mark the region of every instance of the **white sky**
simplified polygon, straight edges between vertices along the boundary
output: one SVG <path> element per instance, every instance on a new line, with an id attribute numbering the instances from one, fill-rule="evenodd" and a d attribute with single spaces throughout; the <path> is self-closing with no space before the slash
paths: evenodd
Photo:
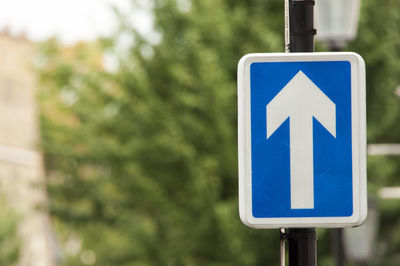
<path id="1" fill-rule="evenodd" d="M 22 31 L 26 32 L 28 38 L 34 41 L 40 41 L 56 35 L 65 43 L 72 43 L 81 40 L 91 40 L 99 36 L 105 36 L 111 33 L 116 27 L 117 23 L 112 10 L 110 6 L 115 5 L 124 13 L 131 12 L 131 0 L 0 0 L 0 33 L 7 27 L 13 35 L 19 35 Z M 144 11 L 131 13 L 133 22 L 141 33 L 151 32 L 152 26 L 152 19 L 150 14 Z"/>

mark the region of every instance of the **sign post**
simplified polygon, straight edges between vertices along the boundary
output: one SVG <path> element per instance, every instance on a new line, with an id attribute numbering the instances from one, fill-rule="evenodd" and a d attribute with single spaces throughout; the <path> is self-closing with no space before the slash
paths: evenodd
<path id="1" fill-rule="evenodd" d="M 314 52 L 314 36 L 317 32 L 314 28 L 314 6 L 315 4 L 314 0 L 284 0 L 289 2 L 289 35 L 290 33 L 289 48 L 289 52 Z M 287 238 L 289 243 L 289 266 L 316 266 L 317 258 L 316 252 L 317 246 L 317 236 L 315 228 L 308 228 L 306 229 L 289 229 Z M 308 170 L 312 172 L 313 168 Z M 312 149 L 309 153 L 313 153 Z M 307 177 L 312 177 L 312 174 Z M 329 102 L 328 106 L 332 104 Z"/>
<path id="2" fill-rule="evenodd" d="M 238 67 L 238 122 L 239 166 L 239 203 L 240 217 L 243 223 L 252 228 L 289 228 L 285 236 L 289 244 L 289 266 L 316 266 L 316 227 L 338 228 L 356 226 L 362 224 L 367 214 L 366 171 L 366 123 L 365 100 L 365 67 L 363 59 L 355 53 L 312 53 L 314 49 L 313 7 L 315 1 L 307 0 L 288 0 L 289 18 L 288 46 L 291 53 L 251 54 L 244 56 L 240 61 Z"/>

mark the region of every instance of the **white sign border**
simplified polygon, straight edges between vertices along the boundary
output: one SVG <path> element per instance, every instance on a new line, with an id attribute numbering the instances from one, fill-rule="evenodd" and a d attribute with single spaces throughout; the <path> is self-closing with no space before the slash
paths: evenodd
<path id="1" fill-rule="evenodd" d="M 326 228 L 336 228 L 357 226 L 362 224 L 365 220 L 367 215 L 367 192 L 366 169 L 366 119 L 365 64 L 361 56 L 352 52 L 335 52 L 333 53 L 325 52 L 323 53 L 263 53 L 247 54 L 240 59 L 238 66 L 238 148 L 239 170 L 239 208 L 240 218 L 245 225 L 254 228 L 303 228 L 307 227 Z M 302 217 L 268 218 L 256 218 L 252 216 L 251 147 L 251 116 L 250 71 L 250 65 L 255 62 L 306 62 L 309 61 L 349 61 L 351 65 L 351 71 L 352 123 L 352 148 L 353 178 L 353 215 L 348 217 Z"/>

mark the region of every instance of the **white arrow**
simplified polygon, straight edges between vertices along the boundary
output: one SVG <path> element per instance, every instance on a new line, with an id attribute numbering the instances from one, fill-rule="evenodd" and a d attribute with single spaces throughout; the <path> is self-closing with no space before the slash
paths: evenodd
<path id="1" fill-rule="evenodd" d="M 272 100 L 266 107 L 267 119 L 267 139 L 274 133 L 287 118 L 289 118 L 290 134 L 290 171 L 291 209 L 314 209 L 314 203 L 313 148 L 313 116 L 336 138 L 336 105 L 300 70 L 292 79 Z"/>

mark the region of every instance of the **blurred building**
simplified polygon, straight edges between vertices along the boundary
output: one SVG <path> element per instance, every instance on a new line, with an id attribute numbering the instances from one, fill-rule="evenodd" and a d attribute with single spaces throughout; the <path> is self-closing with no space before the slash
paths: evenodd
<path id="1" fill-rule="evenodd" d="M 48 216 L 40 207 L 46 204 L 45 178 L 42 157 L 38 150 L 39 136 L 39 113 L 36 101 L 37 83 L 32 67 L 32 61 L 34 54 L 34 45 L 23 36 L 13 37 L 5 29 L 0 35 L 0 194 L 4 197 L 7 204 L 15 210 L 22 217 L 19 228 L 22 244 L 19 266 L 52 266 L 57 265 L 57 251 Z"/>

